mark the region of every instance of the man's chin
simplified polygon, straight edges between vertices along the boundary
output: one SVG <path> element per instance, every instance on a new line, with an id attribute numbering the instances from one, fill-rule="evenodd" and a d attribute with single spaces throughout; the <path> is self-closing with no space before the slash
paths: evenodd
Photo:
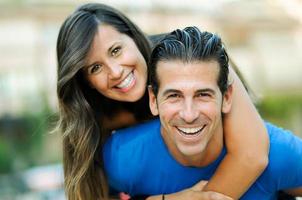
<path id="1" fill-rule="evenodd" d="M 202 155 L 204 147 L 203 149 L 201 146 L 201 145 L 196 146 L 198 145 L 191 147 L 193 146 L 185 145 L 187 146 L 181 145 L 183 146 L 179 148 L 179 149 L 182 154 L 183 155 L 188 158 L 192 158 L 197 157 L 201 155 Z"/>

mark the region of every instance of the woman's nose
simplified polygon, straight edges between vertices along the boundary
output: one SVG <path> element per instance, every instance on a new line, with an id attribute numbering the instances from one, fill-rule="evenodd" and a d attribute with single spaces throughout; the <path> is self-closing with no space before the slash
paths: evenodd
<path id="1" fill-rule="evenodd" d="M 117 79 L 121 78 L 121 77 L 123 73 L 124 68 L 118 64 L 113 64 L 115 65 L 109 66 L 109 77 L 112 79 Z"/>

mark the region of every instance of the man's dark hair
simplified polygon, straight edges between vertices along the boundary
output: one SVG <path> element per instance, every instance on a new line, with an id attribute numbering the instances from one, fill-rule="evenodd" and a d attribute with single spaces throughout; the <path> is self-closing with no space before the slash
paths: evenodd
<path id="1" fill-rule="evenodd" d="M 215 34 L 207 32 L 206 31 L 202 32 L 196 27 L 187 27 L 182 30 L 178 29 L 165 36 L 161 41 L 157 43 L 153 50 L 151 54 L 149 65 L 149 77 L 150 83 L 153 89 L 154 94 L 157 95 L 158 91 L 159 83 L 158 78 L 156 74 L 156 69 L 158 62 L 163 61 L 179 60 L 186 63 L 197 61 L 217 61 L 220 67 L 219 72 L 217 83 L 219 87 L 222 94 L 224 94 L 227 89 L 228 85 L 228 75 L 229 71 L 228 67 L 229 59 L 226 51 L 219 36 Z"/>

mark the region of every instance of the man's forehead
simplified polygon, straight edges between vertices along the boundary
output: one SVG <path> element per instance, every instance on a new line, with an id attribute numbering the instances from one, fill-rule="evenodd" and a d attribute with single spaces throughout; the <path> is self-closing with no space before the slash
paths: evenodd
<path id="1" fill-rule="evenodd" d="M 174 80 L 176 81 L 168 82 L 164 82 L 161 87 L 160 85 L 160 90 L 164 93 L 170 92 L 174 92 L 185 93 L 183 92 L 196 93 L 202 91 L 211 91 L 214 93 L 215 90 L 219 89 L 216 83 L 212 84 L 207 82 L 198 81 L 194 80 L 182 81 L 184 80 L 177 81 L 179 80 Z"/>
<path id="2" fill-rule="evenodd" d="M 179 91 L 183 90 L 193 92 L 198 90 L 207 89 L 216 90 L 218 87 L 217 83 L 218 75 L 218 62 L 209 61 L 211 62 L 206 61 L 202 61 L 187 63 L 180 61 L 167 61 L 159 63 L 158 68 L 157 75 L 159 83 L 159 89 L 163 92 L 167 90 L 179 90 Z"/>
<path id="3" fill-rule="evenodd" d="M 187 62 L 180 60 L 168 60 L 164 61 L 159 61 L 157 64 L 156 74 L 159 81 L 163 81 L 172 79 L 172 80 L 176 78 L 181 80 L 182 79 L 193 77 L 198 80 L 207 79 L 205 80 L 211 79 L 218 80 L 219 69 L 219 65 L 217 61 L 213 60 L 205 61 L 195 61 L 195 60 Z"/>

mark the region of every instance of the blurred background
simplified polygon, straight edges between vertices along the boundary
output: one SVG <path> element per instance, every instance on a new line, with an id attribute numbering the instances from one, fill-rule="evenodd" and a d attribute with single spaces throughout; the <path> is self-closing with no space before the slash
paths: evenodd
<path id="1" fill-rule="evenodd" d="M 49 133 L 55 124 L 57 113 L 56 88 L 56 41 L 59 29 L 65 18 L 78 6 L 89 1 L 79 0 L 0 0 L 0 200 L 29 199 L 64 199 L 62 187 L 63 177 L 61 163 L 62 156 L 61 149 L 61 136 L 57 133 Z M 252 91 L 254 99 L 263 118 L 292 131 L 302 137 L 302 0 L 296 0 L 184 0 L 140 0 L 111 0 L 109 1 L 98 1 L 115 7 L 122 11 L 140 27 L 146 34 L 153 34 L 172 31 L 174 29 L 193 25 L 205 30 L 217 33 L 223 38 L 230 55 L 238 66 Z"/>

